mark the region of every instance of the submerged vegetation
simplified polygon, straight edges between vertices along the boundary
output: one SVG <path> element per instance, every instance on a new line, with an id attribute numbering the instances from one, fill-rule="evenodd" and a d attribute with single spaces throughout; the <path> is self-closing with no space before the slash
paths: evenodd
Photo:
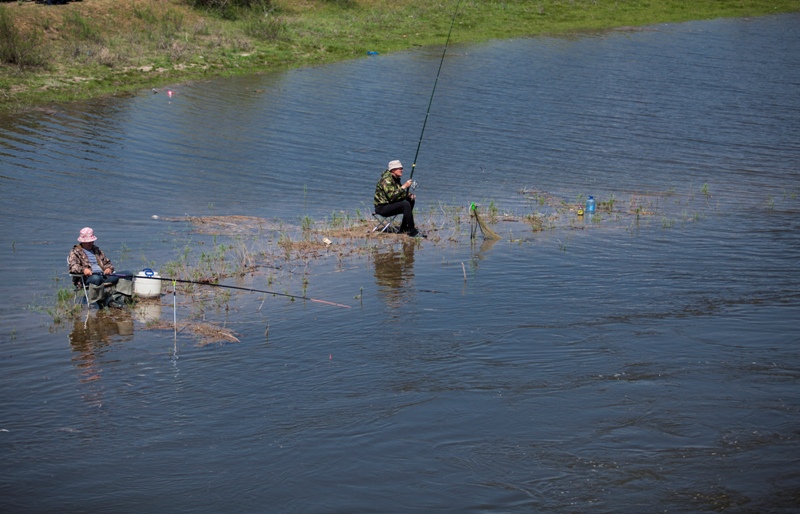
<path id="1" fill-rule="evenodd" d="M 67 287 L 58 287 L 55 293 L 53 304 L 42 308 L 52 319 L 54 324 L 59 324 L 63 321 L 69 319 L 81 311 L 81 305 L 79 304 L 78 291 Z"/>
<path id="2" fill-rule="evenodd" d="M 219 284 L 241 287 L 258 282 L 258 312 L 269 301 L 304 301 L 304 296 L 314 296 L 315 276 L 328 271 L 338 272 L 368 263 L 378 263 L 382 256 L 408 244 L 434 249 L 497 244 L 521 245 L 535 243 L 569 253 L 569 239 L 579 231 L 627 231 L 634 238 L 643 230 L 675 230 L 722 212 L 718 200 L 710 202 L 712 187 L 704 183 L 698 196 L 697 187 L 690 184 L 685 191 L 642 191 L 623 194 L 607 193 L 596 195 L 598 210 L 593 216 L 584 213 L 585 193 L 567 197 L 536 189 L 524 189 L 518 192 L 519 198 L 508 201 L 485 200 L 475 207 L 482 218 L 501 239 L 493 241 L 476 231 L 469 207 L 440 203 L 421 210 L 417 216 L 419 226 L 427 235 L 426 239 L 410 238 L 406 235 L 373 231 L 376 222 L 360 213 L 336 212 L 318 221 L 306 215 L 294 224 L 248 216 L 198 216 L 174 218 L 159 218 L 159 222 L 182 224 L 186 228 L 178 231 L 173 261 L 156 262 L 143 255 L 140 263 L 118 263 L 133 270 L 140 264 L 159 270 L 161 277 L 197 283 L 162 282 L 162 299 L 140 299 L 134 307 L 125 307 L 137 318 L 147 318 L 142 328 L 188 334 L 195 337 L 200 344 L 238 342 L 236 335 L 230 328 L 210 320 L 241 308 L 236 301 L 243 291 L 207 286 Z M 63 278 L 56 276 L 53 282 L 53 291 L 31 308 L 49 316 L 54 329 L 88 316 L 82 291 L 68 287 Z M 793 204 L 797 190 L 769 197 L 764 209 L 771 211 Z M 176 321 L 145 315 L 150 310 L 160 311 L 162 304 L 172 310 L 174 301 L 181 312 Z M 354 285 L 353 298 L 363 300 L 363 290 Z M 123 261 L 135 258 L 123 248 Z M 506 203 L 517 205 L 513 210 L 505 208 Z"/>
<path id="3" fill-rule="evenodd" d="M 237 74 L 246 74 L 364 57 L 369 53 L 384 53 L 426 45 L 442 45 L 457 3 L 422 0 L 95 0 L 53 5 L 21 0 L 0 2 L 0 111 L 8 111 L 37 104 L 127 93 L 177 82 Z M 494 1 L 461 0 L 451 40 L 453 44 L 544 34 L 552 35 L 709 18 L 759 15 L 800 10 L 797 0 L 671 0 L 651 1 L 545 0 L 514 0 Z"/>

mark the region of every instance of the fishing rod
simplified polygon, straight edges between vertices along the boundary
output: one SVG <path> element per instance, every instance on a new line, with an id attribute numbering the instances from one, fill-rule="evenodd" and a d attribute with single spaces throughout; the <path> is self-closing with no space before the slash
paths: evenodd
<path id="1" fill-rule="evenodd" d="M 425 116 L 422 128 L 411 171 L 409 179 L 413 179 L 413 175 L 415 170 L 417 159 L 420 149 L 425 129 L 429 115 L 433 99 L 441 70 L 446 53 L 453 27 L 461 0 L 458 0 L 455 11 L 452 18 L 450 27 L 436 76 L 436 77 Z"/>
<path id="2" fill-rule="evenodd" d="M 300 295 L 296 295 L 265 290 L 220 284 L 208 282 L 203 282 L 161 277 L 147 274 L 147 270 L 145 270 L 146 275 L 142 277 L 132 275 L 116 274 L 108 275 L 130 279 L 136 278 L 165 281 L 167 282 L 203 285 L 252 292 L 262 293 L 305 300 L 344 308 L 351 308 L 350 306 Z"/>

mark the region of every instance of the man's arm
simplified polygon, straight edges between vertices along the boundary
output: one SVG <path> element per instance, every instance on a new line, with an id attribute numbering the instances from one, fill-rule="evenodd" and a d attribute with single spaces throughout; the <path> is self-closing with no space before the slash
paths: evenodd
<path id="1" fill-rule="evenodd" d="M 86 266 L 81 259 L 82 256 L 76 252 L 74 247 L 70 252 L 68 256 L 68 263 L 69 273 L 74 274 L 83 274 L 83 270 Z"/>

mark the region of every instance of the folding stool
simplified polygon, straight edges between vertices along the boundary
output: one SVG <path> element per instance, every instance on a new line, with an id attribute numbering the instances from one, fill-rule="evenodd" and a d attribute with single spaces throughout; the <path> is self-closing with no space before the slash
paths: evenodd
<path id="1" fill-rule="evenodd" d="M 399 214 L 388 216 L 383 216 L 373 211 L 372 215 L 375 219 L 377 223 L 372 230 L 373 233 L 377 231 L 380 233 L 395 233 L 399 232 L 399 228 L 395 227 L 393 223 L 395 219 Z"/>

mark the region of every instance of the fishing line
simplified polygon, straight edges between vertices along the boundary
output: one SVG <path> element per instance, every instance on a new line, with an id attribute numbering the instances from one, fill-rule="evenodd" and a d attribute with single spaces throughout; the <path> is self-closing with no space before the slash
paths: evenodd
<path id="1" fill-rule="evenodd" d="M 413 175 L 415 170 L 417 159 L 419 152 L 430 111 L 436 88 L 449 42 L 453 27 L 461 0 L 458 0 L 455 11 L 452 18 L 450 27 L 436 76 L 436 77 L 425 116 L 421 132 L 412 167 L 411 173 L 409 179 L 413 179 Z"/>
<path id="2" fill-rule="evenodd" d="M 305 300 L 344 308 L 350 308 L 350 306 L 305 296 L 282 293 L 266 290 L 219 284 L 214 283 L 185 280 L 171 278 L 151 276 L 140 277 L 131 275 L 112 274 L 111 276 L 123 277 L 128 279 L 135 278 L 173 282 L 173 286 L 178 283 L 202 285 L 252 292 L 262 293 Z"/>

